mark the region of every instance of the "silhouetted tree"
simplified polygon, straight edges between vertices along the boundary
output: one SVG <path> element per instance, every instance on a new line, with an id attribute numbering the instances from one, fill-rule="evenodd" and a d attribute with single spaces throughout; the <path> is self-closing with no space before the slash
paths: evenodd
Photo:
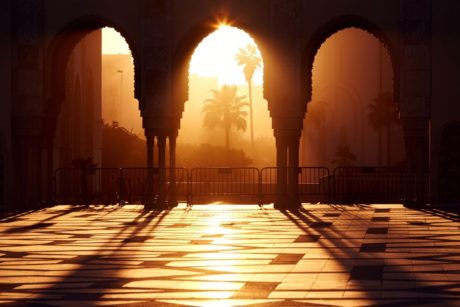
<path id="1" fill-rule="evenodd" d="M 334 155 L 335 159 L 331 161 L 339 167 L 346 167 L 353 166 L 357 160 L 356 156 L 350 151 L 350 145 L 342 145 L 344 146 L 339 145 Z"/>
<path id="2" fill-rule="evenodd" d="M 245 76 L 246 82 L 248 83 L 249 99 L 250 121 L 251 146 L 254 147 L 254 142 L 253 119 L 253 111 L 252 88 L 252 80 L 255 70 L 262 66 L 262 60 L 260 56 L 257 51 L 257 46 L 249 44 L 244 48 L 239 48 L 238 54 L 235 57 L 238 65 L 243 66 L 243 72 Z"/>
<path id="3" fill-rule="evenodd" d="M 117 122 L 113 122 L 111 125 L 105 124 L 102 130 L 103 145 L 102 152 L 102 167 L 145 167 L 146 163 L 146 141 L 135 134 L 119 126 Z"/>
<path id="4" fill-rule="evenodd" d="M 378 131 L 379 155 L 379 166 L 383 165 L 382 164 L 382 141 L 383 129 L 386 128 L 387 144 L 387 161 L 390 166 L 391 162 L 391 132 L 391 125 L 398 122 L 398 112 L 396 104 L 393 100 L 393 96 L 391 92 L 382 92 L 375 97 L 372 103 L 369 105 L 368 120 L 372 128 Z"/>
<path id="5" fill-rule="evenodd" d="M 228 149 L 222 146 L 216 146 L 208 144 L 202 144 L 198 145 L 194 144 L 178 144 L 177 151 L 177 165 L 191 169 L 191 168 L 202 167 L 245 167 L 251 164 L 252 160 L 248 157 L 245 154 L 242 150 L 232 149 Z"/>
<path id="6" fill-rule="evenodd" d="M 220 127 L 224 129 L 225 133 L 225 145 L 228 150 L 229 147 L 229 138 L 231 127 L 234 126 L 237 130 L 246 131 L 247 125 L 245 118 L 247 114 L 247 112 L 241 109 L 249 104 L 243 100 L 246 96 L 237 96 L 237 87 L 225 85 L 219 90 L 212 90 L 213 98 L 205 99 L 202 111 L 204 114 L 203 122 L 204 126 L 210 129 L 214 129 L 216 127 Z"/>

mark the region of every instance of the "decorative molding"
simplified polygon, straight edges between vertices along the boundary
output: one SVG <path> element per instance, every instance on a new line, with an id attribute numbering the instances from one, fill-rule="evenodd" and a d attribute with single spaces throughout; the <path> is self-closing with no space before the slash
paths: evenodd
<path id="1" fill-rule="evenodd" d="M 15 93 L 17 102 L 14 108 L 14 116 L 23 118 L 24 117 L 30 118 L 31 117 L 41 118 L 43 105 L 42 97 L 43 93 L 43 76 L 41 70 L 42 64 L 42 55 L 41 50 L 43 42 L 42 37 L 43 33 L 44 13 L 44 0 L 13 0 L 14 10 L 14 17 L 13 21 L 14 33 L 16 41 L 15 56 L 15 70 L 14 74 L 15 86 Z M 36 128 L 42 126 L 36 124 L 32 125 L 24 120 L 16 121 L 16 125 L 21 124 L 27 129 Z"/>
<path id="2" fill-rule="evenodd" d="M 278 40 L 281 44 L 290 46 L 295 47 L 298 38 L 299 24 L 300 15 L 301 9 L 298 0 L 272 0 L 272 26 L 274 33 Z"/>
<path id="3" fill-rule="evenodd" d="M 17 41 L 20 44 L 30 45 L 37 44 L 40 40 L 43 21 L 44 13 L 44 0 L 13 0 L 14 6 L 14 13 L 15 33 Z"/>
<path id="4" fill-rule="evenodd" d="M 400 93 L 400 106 L 401 116 L 406 117 L 430 117 L 431 89 L 431 4 L 431 0 L 407 0 L 401 2 L 401 10 L 402 14 L 401 27 L 401 61 L 400 84 L 401 88 Z"/>

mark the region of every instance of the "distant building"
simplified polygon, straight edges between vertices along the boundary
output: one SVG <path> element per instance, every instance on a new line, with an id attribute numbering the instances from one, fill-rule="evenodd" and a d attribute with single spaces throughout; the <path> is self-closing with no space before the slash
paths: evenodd
<path id="1" fill-rule="evenodd" d="M 145 137 L 141 119 L 138 101 L 134 97 L 134 68 L 133 59 L 130 54 L 102 54 L 102 118 L 105 123 L 110 124 L 115 120 L 122 127 L 144 138 Z"/>

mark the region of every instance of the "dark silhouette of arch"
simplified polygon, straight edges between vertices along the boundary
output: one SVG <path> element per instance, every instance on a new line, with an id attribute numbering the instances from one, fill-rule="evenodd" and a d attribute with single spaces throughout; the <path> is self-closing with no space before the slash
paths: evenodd
<path id="1" fill-rule="evenodd" d="M 139 96 L 140 73 L 136 74 L 139 61 L 138 50 L 135 45 L 133 39 L 127 35 L 123 28 L 111 21 L 98 16 L 86 16 L 69 23 L 60 30 L 53 40 L 47 51 L 45 59 L 45 95 L 46 99 L 45 112 L 48 118 L 55 119 L 59 113 L 60 104 L 65 98 L 65 90 L 64 77 L 67 63 L 71 53 L 74 48 L 82 38 L 91 32 L 106 27 L 110 27 L 119 32 L 126 41 L 130 49 L 134 61 L 135 89 L 135 98 Z M 55 120 L 46 120 L 45 127 L 49 132 L 55 129 Z M 54 122 L 54 127 L 49 125 Z"/>
<path id="2" fill-rule="evenodd" d="M 354 15 L 344 15 L 330 20 L 317 30 L 310 41 L 307 43 L 302 60 L 302 97 L 305 97 L 305 103 L 302 105 L 304 113 L 307 109 L 307 104 L 312 100 L 313 72 L 316 57 L 320 49 L 327 40 L 336 34 L 343 30 L 351 29 L 355 29 L 365 33 L 379 42 L 389 55 L 392 68 L 392 87 L 394 100 L 399 108 L 399 78 L 398 53 L 384 31 L 376 25 L 363 17 Z M 407 156 L 407 143 L 404 141 L 404 152 L 403 156 Z M 387 145 L 391 143 L 387 137 Z M 363 152 L 363 148 L 361 143 L 361 152 Z M 389 155 L 386 160 L 391 160 Z M 387 146 L 387 152 L 391 152 Z"/>
<path id="3" fill-rule="evenodd" d="M 302 81 L 304 79 L 301 96 L 306 98 L 307 102 L 311 100 L 312 92 L 312 71 L 315 57 L 321 46 L 329 37 L 342 30 L 349 28 L 356 28 L 367 32 L 380 41 L 389 53 L 393 68 L 393 90 L 394 96 L 398 101 L 399 93 L 399 66 L 397 60 L 397 51 L 383 30 L 368 20 L 356 15 L 345 15 L 333 19 L 328 22 L 317 30 L 316 33 L 304 49 L 302 61 Z M 306 103 L 304 107 L 306 111 Z"/>
<path id="4" fill-rule="evenodd" d="M 73 51 L 76 46 L 85 36 L 94 31 L 107 27 L 111 27 L 120 33 L 129 46 L 134 63 L 135 89 L 135 97 L 138 97 L 140 78 L 140 73 L 136 74 L 136 68 L 139 62 L 138 49 L 133 40 L 121 26 L 111 20 L 98 16 L 90 15 L 78 18 L 70 22 L 61 28 L 53 38 L 46 51 L 44 65 L 45 82 L 44 87 L 44 95 L 45 99 L 44 110 L 45 115 L 43 121 L 42 134 L 46 143 L 47 153 L 47 158 L 48 194 L 51 195 L 51 185 L 53 173 L 53 147 L 59 116 L 63 103 L 66 99 L 66 78 L 67 64 Z"/>

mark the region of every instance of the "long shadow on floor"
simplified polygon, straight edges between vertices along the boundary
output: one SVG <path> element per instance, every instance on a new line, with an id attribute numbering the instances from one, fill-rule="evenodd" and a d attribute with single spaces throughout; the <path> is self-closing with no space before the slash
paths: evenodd
<path id="1" fill-rule="evenodd" d="M 42 251 L 32 257 L 40 258 L 40 254 L 46 259 L 47 255 L 51 256 L 59 254 L 55 246 L 62 246 L 62 252 L 65 260 L 56 264 L 56 274 L 51 273 L 51 276 L 61 276 L 62 271 L 68 271 L 67 275 L 49 286 L 43 287 L 43 282 L 36 283 L 40 293 L 34 299 L 34 304 L 47 305 L 46 303 L 60 300 L 80 302 L 96 301 L 107 293 L 107 289 L 112 290 L 111 294 L 116 293 L 112 289 L 119 289 L 123 292 L 122 285 L 132 280 L 128 277 L 120 276 L 121 270 L 138 268 L 130 264 L 130 259 L 135 262 L 135 248 L 129 248 L 129 244 L 138 244 L 153 238 L 154 230 L 168 214 L 170 211 L 141 211 L 135 218 L 127 221 L 121 216 L 114 215 L 113 219 L 100 226 L 89 219 L 84 225 L 80 222 L 76 223 L 74 231 L 67 231 L 66 235 L 74 233 L 72 240 L 58 240 L 50 244 L 50 252 Z M 50 268 L 42 270 L 38 269 L 34 272 L 37 277 L 49 276 L 50 272 L 43 275 Z M 89 229 L 96 229 L 93 234 L 90 230 L 85 235 L 84 231 L 85 225 L 90 225 Z M 23 290 L 33 292 L 34 283 L 28 283 L 29 290 Z M 77 210 L 85 214 L 90 215 L 91 210 Z M 11 291 L 19 284 L 10 284 Z M 58 227 L 60 223 L 65 223 L 65 221 L 59 221 L 54 225 Z M 26 268 L 27 274 L 35 270 Z M 39 221 L 36 225 L 45 223 Z M 120 254 L 126 255 L 120 259 Z M 81 216 L 84 220 L 87 216 Z M 22 254 L 18 256 L 29 256 Z M 146 233 L 153 233 L 147 236 Z"/>
<path id="2" fill-rule="evenodd" d="M 402 234 L 398 242 L 376 239 L 363 240 L 364 236 L 356 232 L 357 236 L 350 235 L 345 231 L 338 230 L 330 220 L 325 220 L 309 211 L 303 208 L 295 211 L 281 211 L 287 218 L 307 235 L 319 234 L 318 244 L 329 253 L 332 259 L 344 268 L 339 271 L 349 273 L 349 278 L 347 284 L 348 291 L 352 300 L 354 292 L 358 293 L 364 291 L 368 300 L 390 305 L 413 305 L 422 303 L 438 303 L 437 295 L 453 295 L 452 300 L 460 299 L 460 293 L 457 288 L 460 284 L 456 282 L 445 284 L 427 282 L 425 286 L 421 285 L 422 280 L 418 277 L 424 274 L 446 273 L 444 271 L 438 272 L 431 270 L 416 272 L 411 272 L 412 266 L 404 263 L 425 260 L 445 264 L 453 262 L 442 260 L 446 257 L 459 257 L 460 253 L 450 252 L 438 255 L 434 254 L 430 257 L 419 259 L 411 254 L 402 259 L 395 259 L 390 257 L 413 248 L 432 248 L 433 240 L 442 242 L 443 238 L 424 237 L 420 236 L 416 237 L 418 243 L 415 247 L 412 242 L 414 238 L 407 234 Z M 381 227 L 382 222 L 388 221 L 392 216 L 373 216 L 365 234 L 388 234 L 389 227 Z M 460 239 L 453 239 L 448 242 L 460 244 Z M 337 211 L 341 214 L 348 214 L 352 213 L 345 210 Z M 387 209 L 375 209 L 375 212 L 383 213 Z M 455 260 L 455 265 L 460 265 L 460 260 Z M 372 227 L 373 221 L 380 227 Z M 328 289 L 332 291 L 343 289 Z M 367 222 L 363 221 L 363 226 Z M 406 293 L 402 297 L 401 293 Z"/>

